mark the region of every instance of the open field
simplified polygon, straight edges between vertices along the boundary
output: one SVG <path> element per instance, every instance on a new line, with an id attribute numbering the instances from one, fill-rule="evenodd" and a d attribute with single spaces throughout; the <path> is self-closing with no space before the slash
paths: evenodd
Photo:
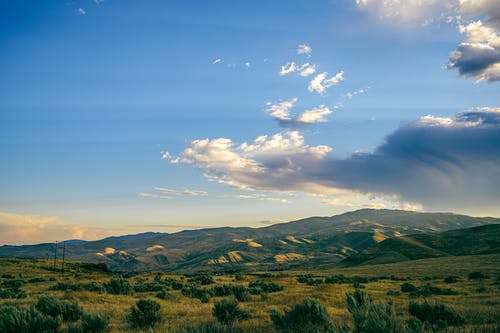
<path id="1" fill-rule="evenodd" d="M 438 301 L 454 308 L 464 316 L 467 328 L 498 330 L 500 326 L 500 255 L 481 255 L 430 259 L 383 265 L 365 266 L 324 271 L 265 272 L 246 275 L 227 275 L 213 276 L 214 284 L 197 285 L 186 276 L 157 273 L 143 273 L 128 277 L 128 281 L 136 288 L 167 280 L 180 282 L 185 289 L 191 285 L 201 290 L 224 284 L 248 286 L 251 282 L 262 279 L 266 282 L 274 282 L 284 287 L 282 291 L 250 295 L 248 300 L 239 304 L 241 308 L 249 311 L 250 319 L 235 323 L 235 327 L 248 331 L 273 332 L 273 326 L 269 313 L 272 309 L 285 310 L 309 297 L 325 303 L 331 322 L 337 324 L 350 323 L 352 319 L 346 307 L 346 293 L 354 293 L 353 283 L 332 284 L 316 282 L 329 276 L 342 274 L 347 277 L 359 276 L 367 278 L 378 278 L 368 282 L 361 280 L 362 290 L 373 296 L 375 300 L 392 301 L 397 313 L 406 318 L 410 299 L 423 301 L 423 297 L 410 298 L 407 293 L 399 293 L 402 283 L 408 282 L 418 287 L 428 284 L 444 289 L 450 288 L 457 294 L 447 295 L 428 295 L 424 298 L 430 302 Z M 51 270 L 52 262 L 48 260 L 24 259 L 0 259 L 0 281 L 21 280 L 21 288 L 26 294 L 24 298 L 1 300 L 21 306 L 27 307 L 35 303 L 40 296 L 51 294 L 61 299 L 77 299 L 85 312 L 97 312 L 109 315 L 112 332 L 142 332 L 129 327 L 126 318 L 131 306 L 140 298 L 155 299 L 161 306 L 161 321 L 155 327 L 155 332 L 173 332 L 185 326 L 214 321 L 212 314 L 213 304 L 222 297 L 212 297 L 202 300 L 192 297 L 178 285 L 174 288 L 166 287 L 168 296 L 164 299 L 157 298 L 158 291 L 136 291 L 129 295 L 114 295 L 104 290 L 97 292 L 84 290 L 76 291 L 48 290 L 59 282 L 69 284 L 94 282 L 99 286 L 110 281 L 110 273 L 98 270 L 99 266 L 82 267 L 78 262 L 68 262 L 65 273 Z M 489 277 L 473 281 L 467 278 L 468 274 L 478 270 Z M 298 277 L 309 274 L 310 284 L 298 282 Z M 457 276 L 456 283 L 446 283 L 442 280 L 448 276 Z M 394 291 L 391 297 L 387 295 L 388 290 Z"/>

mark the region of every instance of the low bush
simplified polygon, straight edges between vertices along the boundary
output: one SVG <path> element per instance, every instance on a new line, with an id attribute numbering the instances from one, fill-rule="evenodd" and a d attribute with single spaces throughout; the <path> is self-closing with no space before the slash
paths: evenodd
<path id="1" fill-rule="evenodd" d="M 400 296 L 401 294 L 401 292 L 396 290 L 389 289 L 387 292 L 387 295 L 390 296 Z"/>
<path id="2" fill-rule="evenodd" d="M 26 296 L 27 296 L 25 291 L 19 288 L 8 288 L 6 289 L 0 288 L 0 299 L 17 299 L 26 298 Z"/>
<path id="3" fill-rule="evenodd" d="M 132 295 L 134 291 L 134 289 L 130 282 L 121 276 L 117 278 L 111 278 L 110 281 L 104 284 L 104 287 L 107 292 L 111 294 L 120 295 L 120 294 L 125 295 Z"/>
<path id="4" fill-rule="evenodd" d="M 227 325 L 232 325 L 236 321 L 246 320 L 250 317 L 249 312 L 240 308 L 238 302 L 235 297 L 230 297 L 214 303 L 212 314 L 220 323 Z"/>
<path id="5" fill-rule="evenodd" d="M 281 291 L 283 290 L 283 286 L 280 285 L 274 282 L 266 282 L 262 280 L 258 280 L 249 283 L 249 287 L 251 295 L 252 294 L 259 294 L 263 292 L 267 293 L 271 293 Z"/>
<path id="6" fill-rule="evenodd" d="M 160 305 L 157 301 L 151 300 L 142 299 L 137 301 L 135 305 L 132 306 L 128 315 L 127 314 L 127 319 L 131 326 L 135 328 L 143 328 L 152 327 L 161 320 L 160 311 Z"/>
<path id="7" fill-rule="evenodd" d="M 58 283 L 50 287 L 49 290 L 72 291 L 88 291 L 100 293 L 102 293 L 106 290 L 102 284 L 96 282 L 84 283 L 74 283 L 58 282 Z"/>
<path id="8" fill-rule="evenodd" d="M 456 276 L 449 276 L 445 277 L 443 281 L 446 283 L 454 283 L 458 282 L 458 277 Z"/>
<path id="9" fill-rule="evenodd" d="M 470 272 L 472 273 L 468 274 L 468 279 L 471 280 L 480 280 L 488 278 L 489 277 L 481 272 L 476 271 L 474 272 Z"/>
<path id="10" fill-rule="evenodd" d="M 311 274 L 307 274 L 303 275 L 299 275 L 297 278 L 298 283 L 303 283 L 312 286 L 319 285 L 325 282 L 326 281 L 322 278 L 316 278 Z"/>
<path id="11" fill-rule="evenodd" d="M 35 306 L 38 311 L 44 315 L 54 317 L 60 316 L 62 320 L 68 322 L 72 322 L 76 321 L 81 318 L 82 313 L 82 309 L 76 300 L 70 301 L 60 300 L 53 296 L 44 296 L 39 298 Z"/>
<path id="12" fill-rule="evenodd" d="M 230 326 L 222 325 L 215 322 L 211 322 L 209 323 L 204 323 L 196 325 L 191 325 L 184 327 L 178 329 L 173 332 L 175 333 L 243 333 L 243 329 Z"/>
<path id="13" fill-rule="evenodd" d="M 423 323 L 427 323 L 433 327 L 433 330 L 441 330 L 447 327 L 448 325 L 453 326 L 459 326 L 464 325 L 465 321 L 464 317 L 462 315 L 452 308 L 439 303 L 431 304 L 426 301 L 423 303 L 410 302 L 408 310 L 411 316 L 413 316 L 418 319 Z"/>
<path id="14" fill-rule="evenodd" d="M 418 288 L 414 285 L 410 283 L 406 282 L 401 285 L 401 292 L 414 292 L 418 291 Z"/>
<path id="15" fill-rule="evenodd" d="M 171 296 L 167 289 L 165 288 L 164 288 L 156 294 L 156 297 L 161 299 L 166 300 L 171 298 Z"/>
<path id="16" fill-rule="evenodd" d="M 327 332 L 329 325 L 329 318 L 324 304 L 316 300 L 310 299 L 306 299 L 301 303 L 296 305 L 289 311 L 287 311 L 283 314 L 276 310 L 272 310 L 270 313 L 270 317 L 276 329 L 281 331 L 290 332 Z"/>
<path id="17" fill-rule="evenodd" d="M 213 284 L 214 282 L 213 277 L 207 273 L 203 272 L 202 272 L 192 276 L 188 279 L 188 282 L 202 285 L 206 285 Z"/>
<path id="18" fill-rule="evenodd" d="M 37 278 L 32 278 L 27 281 L 30 283 L 38 283 L 47 281 L 45 279 L 40 277 L 35 277 Z"/>
<path id="19" fill-rule="evenodd" d="M 156 292 L 160 291 L 165 288 L 165 284 L 158 281 L 153 282 L 137 283 L 133 285 L 133 288 L 135 292 Z"/>
<path id="20" fill-rule="evenodd" d="M 238 301 L 243 302 L 248 301 L 250 297 L 250 293 L 248 289 L 243 286 L 239 285 L 217 285 L 213 287 L 210 290 L 211 295 L 220 297 L 229 296 L 234 296 Z"/>
<path id="21" fill-rule="evenodd" d="M 373 333 L 397 333 L 404 332 L 405 328 L 404 322 L 398 317 L 392 305 L 381 302 L 374 303 L 372 297 L 366 293 L 358 289 L 352 294 L 346 294 L 348 310 L 352 316 L 355 328 L 354 332 Z"/>
<path id="22" fill-rule="evenodd" d="M 97 313 L 91 313 L 82 315 L 81 326 L 84 333 L 102 333 L 110 331 L 110 320 L 109 316 L 103 314 Z"/>
<path id="23" fill-rule="evenodd" d="M 50 316 L 45 316 L 41 313 L 33 306 L 28 309 L 19 308 L 12 305 L 0 305 L 0 332 L 5 333 L 29 333 L 33 332 L 40 333 L 58 333 L 61 322 L 61 316 L 54 317 Z"/>

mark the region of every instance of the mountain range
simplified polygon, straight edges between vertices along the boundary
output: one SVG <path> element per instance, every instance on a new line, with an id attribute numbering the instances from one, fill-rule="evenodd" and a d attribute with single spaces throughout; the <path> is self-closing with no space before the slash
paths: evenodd
<path id="1" fill-rule="evenodd" d="M 65 259 L 104 263 L 112 270 L 118 272 L 161 271 L 189 272 L 202 270 L 219 271 L 279 270 L 283 269 L 322 268 L 392 262 L 442 256 L 491 253 L 499 253 L 500 219 L 488 217 L 481 218 L 449 213 L 423 213 L 410 211 L 364 209 L 329 217 L 313 217 L 259 228 L 241 227 L 225 227 L 183 231 L 175 233 L 155 233 L 151 232 L 134 235 L 111 237 L 95 241 L 83 241 L 73 240 L 65 244 Z M 53 258 L 55 244 L 45 244 L 14 246 L 6 245 L 0 247 L 0 257 Z"/>

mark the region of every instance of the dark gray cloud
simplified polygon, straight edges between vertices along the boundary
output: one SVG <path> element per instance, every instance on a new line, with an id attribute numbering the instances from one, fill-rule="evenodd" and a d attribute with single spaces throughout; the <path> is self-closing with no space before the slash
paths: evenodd
<path id="1" fill-rule="evenodd" d="M 484 109 L 459 114 L 453 119 L 445 118 L 425 117 L 420 121 L 403 126 L 386 138 L 385 142 L 372 153 L 353 155 L 350 159 L 330 161 L 322 176 L 333 181 L 337 187 L 372 193 L 393 194 L 409 201 L 421 203 L 425 208 L 446 209 L 460 209 L 479 210 L 498 209 L 500 198 L 500 110 Z"/>
<path id="2" fill-rule="evenodd" d="M 458 70 L 459 74 L 468 77 L 474 78 L 480 81 L 487 81 L 492 82 L 500 80 L 500 49 L 487 45 L 475 43 L 461 43 L 458 47 L 450 56 L 449 68 Z"/>

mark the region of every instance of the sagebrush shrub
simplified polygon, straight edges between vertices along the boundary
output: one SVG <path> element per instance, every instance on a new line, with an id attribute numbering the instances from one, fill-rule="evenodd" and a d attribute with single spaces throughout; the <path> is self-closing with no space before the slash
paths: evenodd
<path id="1" fill-rule="evenodd" d="M 11 305 L 0 305 L 0 332 L 5 333 L 26 333 L 30 332 L 43 333 L 53 333 L 58 332 L 61 321 L 61 316 L 54 317 L 50 316 L 46 316 L 41 313 L 33 306 L 28 309 L 24 309 Z"/>
<path id="2" fill-rule="evenodd" d="M 90 313 L 82 315 L 81 326 L 84 333 L 102 333 L 110 331 L 110 319 L 108 315 L 97 313 Z"/>
<path id="3" fill-rule="evenodd" d="M 141 299 L 136 302 L 136 304 L 132 306 L 128 315 L 127 318 L 132 327 L 139 328 L 153 327 L 155 324 L 161 320 L 160 311 L 160 305 L 157 301 L 151 300 Z"/>
<path id="4" fill-rule="evenodd" d="M 56 317 L 60 316 L 65 321 L 72 322 L 78 320 L 82 314 L 82 310 L 80 306 L 76 300 L 70 301 L 60 300 L 53 296 L 44 296 L 39 298 L 35 306 L 38 311 L 47 316 Z"/>
<path id="5" fill-rule="evenodd" d="M 238 302 L 235 297 L 230 297 L 214 303 L 214 307 L 212 313 L 215 318 L 222 324 L 231 325 L 236 321 L 245 320 L 249 318 L 250 316 L 248 312 L 244 310 L 239 308 Z"/>
<path id="6" fill-rule="evenodd" d="M 347 294 L 347 307 L 353 318 L 354 324 L 354 332 L 361 333 L 398 333 L 404 331 L 404 323 L 397 315 L 392 305 L 381 302 L 374 303 L 372 297 L 366 293 L 358 289 L 352 294 Z"/>
<path id="7" fill-rule="evenodd" d="M 420 304 L 415 302 L 410 302 L 409 307 L 409 314 L 417 318 L 424 323 L 428 323 L 436 329 L 440 329 L 444 328 L 449 325 L 454 326 L 460 326 L 464 324 L 465 320 L 463 316 L 454 309 L 439 303 L 431 304 L 426 301 Z"/>
<path id="8" fill-rule="evenodd" d="M 295 332 L 326 332 L 329 326 L 329 318 L 324 304 L 316 300 L 310 299 L 306 299 L 301 303 L 297 304 L 289 311 L 288 311 L 283 314 L 276 310 L 270 311 L 270 316 L 276 329 L 284 331 Z"/>
<path id="9" fill-rule="evenodd" d="M 121 276 L 117 278 L 111 278 L 109 282 L 104 284 L 104 286 L 107 292 L 111 294 L 120 295 L 118 294 L 127 295 L 132 295 L 134 291 L 134 289 L 130 282 Z"/>

